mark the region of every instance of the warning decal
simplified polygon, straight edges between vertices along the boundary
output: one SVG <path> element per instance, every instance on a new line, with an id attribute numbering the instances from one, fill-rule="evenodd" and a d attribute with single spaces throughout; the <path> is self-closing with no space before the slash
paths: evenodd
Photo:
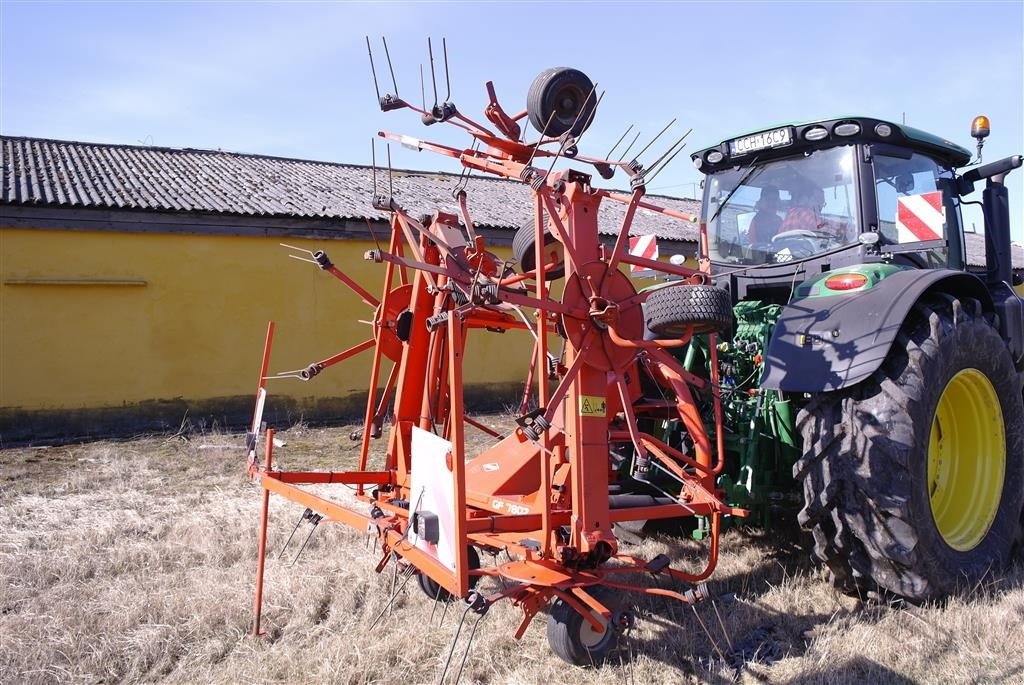
<path id="1" fill-rule="evenodd" d="M 629 237 L 629 253 L 634 256 L 656 261 L 659 257 L 659 252 L 656 237 L 655 235 L 646 235 L 642 236 Z M 630 271 L 635 275 L 654 275 L 653 271 L 649 270 L 644 267 L 635 265 L 630 265 Z"/>
<path id="2" fill-rule="evenodd" d="M 580 395 L 580 414 L 583 416 L 605 417 L 607 409 L 605 398 L 600 396 L 594 396 Z"/>
<path id="3" fill-rule="evenodd" d="M 896 225 L 898 241 L 904 243 L 942 239 L 945 222 L 945 211 L 941 190 L 922 194 L 899 197 L 897 201 L 897 210 Z"/>

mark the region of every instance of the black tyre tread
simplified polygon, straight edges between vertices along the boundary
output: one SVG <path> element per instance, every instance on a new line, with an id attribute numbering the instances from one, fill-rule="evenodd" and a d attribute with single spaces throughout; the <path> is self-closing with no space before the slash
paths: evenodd
<path id="1" fill-rule="evenodd" d="M 725 330 L 731 327 L 733 319 L 732 304 L 730 294 L 721 288 L 705 285 L 680 285 L 661 288 L 652 292 L 645 302 L 645 322 L 648 329 L 661 338 L 676 338 L 681 336 L 689 325 L 695 326 L 696 332 L 709 332 Z"/>
<path id="2" fill-rule="evenodd" d="M 417 573 L 417 582 L 420 588 L 429 599 L 442 602 L 452 602 L 455 598 L 451 593 L 427 575 L 422 573 Z M 469 568 L 474 570 L 480 568 L 480 561 L 479 554 L 474 546 L 468 546 L 469 557 L 468 562 Z M 470 576 L 469 582 L 469 586 L 471 590 L 478 584 L 481 576 Z"/>
<path id="3" fill-rule="evenodd" d="M 593 118 L 593 111 L 596 105 L 596 93 L 590 94 L 593 87 L 591 80 L 578 69 L 567 67 L 554 67 L 542 71 L 532 82 L 527 94 L 527 112 L 532 126 L 540 133 L 549 137 L 557 137 L 570 130 L 574 136 L 579 136 L 589 125 Z M 553 89 L 559 89 L 561 85 L 574 80 L 583 92 L 583 99 L 590 95 L 583 112 L 574 123 L 561 121 L 556 118 L 549 122 L 550 110 L 545 104 L 546 94 Z M 543 129 L 548 124 L 548 131 Z"/>
<path id="4" fill-rule="evenodd" d="M 535 267 L 535 252 L 534 247 L 535 229 L 533 221 L 529 220 L 522 225 L 515 233 L 512 244 L 513 255 L 520 267 L 522 273 L 532 271 Z M 564 264 L 545 272 L 546 280 L 555 280 L 564 276 L 565 268 Z M 545 245 L 550 244 L 557 239 L 545 228 Z"/>
<path id="5" fill-rule="evenodd" d="M 557 597 L 551 606 L 547 627 L 547 635 L 550 646 L 557 656 L 569 663 L 581 666 L 600 666 L 617 644 L 618 636 L 612 627 L 608 626 L 609 640 L 599 645 L 592 653 L 574 639 L 574 634 L 585 619 L 568 604 Z M 584 589 L 602 604 L 614 612 L 618 609 L 620 596 L 610 588 L 603 586 L 592 586 Z"/>
<path id="6" fill-rule="evenodd" d="M 836 587 L 848 592 L 881 589 L 918 602 L 948 594 L 962 581 L 976 581 L 992 567 L 1007 560 L 1013 541 L 1019 537 L 1024 496 L 1024 412 L 1020 381 L 1005 346 L 976 301 L 937 296 L 916 305 L 893 344 L 887 359 L 873 376 L 854 387 L 815 396 L 799 414 L 797 424 L 805 448 L 802 456 L 793 467 L 794 478 L 802 480 L 805 503 L 798 520 L 813 535 L 815 556 L 826 564 Z M 934 403 L 944 387 L 932 388 L 929 379 L 943 365 L 966 363 L 987 366 L 992 359 L 990 378 L 1000 397 L 1007 433 L 1007 462 L 1001 506 L 989 533 L 974 550 L 958 554 L 941 543 L 925 499 L 922 513 L 921 494 L 914 498 L 914 487 L 926 487 L 914 449 L 926 449 Z"/>

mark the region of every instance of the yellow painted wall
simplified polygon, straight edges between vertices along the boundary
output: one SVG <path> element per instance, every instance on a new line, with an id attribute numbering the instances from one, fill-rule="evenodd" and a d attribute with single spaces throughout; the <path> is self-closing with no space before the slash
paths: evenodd
<path id="1" fill-rule="evenodd" d="M 97 232 L 0 228 L 0 409 L 36 412 L 131 406 L 153 400 L 192 401 L 242 397 L 254 394 L 267 320 L 277 322 L 270 372 L 301 368 L 367 339 L 372 311 L 340 282 L 311 264 L 289 259 L 280 238 L 149 233 Z M 521 384 L 528 370 L 531 341 L 526 332 L 492 333 L 478 330 L 470 340 L 464 370 L 465 384 Z M 368 384 L 370 351 L 327 370 L 312 381 L 282 380 L 270 383 L 271 397 L 288 396 L 302 408 L 322 399 L 364 395 Z M 372 242 L 351 240 L 307 240 L 294 238 L 283 241 L 310 250 L 325 249 L 336 265 L 377 295 L 382 287 L 385 266 L 361 259 Z M 494 249 L 502 258 L 512 258 L 508 248 Z M 651 279 L 638 279 L 638 289 L 656 282 Z"/>
<path id="2" fill-rule="evenodd" d="M 277 323 L 271 371 L 297 369 L 342 350 L 368 337 L 372 311 L 341 283 L 312 265 L 289 259 L 278 238 L 10 229 L 0 231 L 0 406 L 41 409 L 105 406 L 168 398 L 198 399 L 254 394 L 267 320 Z M 516 381 L 525 375 L 530 346 L 513 342 L 522 333 L 496 334 L 481 332 L 470 342 L 465 369 L 466 382 Z M 367 391 L 369 351 L 334 367 L 312 381 L 274 381 L 270 393 L 298 398 L 338 396 Z M 335 264 L 377 295 L 383 284 L 384 265 L 364 262 L 361 255 L 374 244 L 364 241 L 287 239 L 288 243 L 309 249 L 326 249 Z M 85 284 L 97 280 L 126 282 L 122 284 Z"/>

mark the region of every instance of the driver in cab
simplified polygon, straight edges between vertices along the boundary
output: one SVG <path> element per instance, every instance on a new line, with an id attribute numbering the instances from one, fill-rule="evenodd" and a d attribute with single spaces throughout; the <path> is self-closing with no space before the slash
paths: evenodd
<path id="1" fill-rule="evenodd" d="M 819 234 L 827 223 L 821 216 L 821 212 L 825 204 L 825 199 L 823 190 L 815 186 L 807 186 L 794 191 L 793 201 L 781 225 L 779 232 L 784 232 L 798 230 L 812 231 Z"/>
<path id="2" fill-rule="evenodd" d="M 793 201 L 782 223 L 778 233 L 784 233 L 788 231 L 809 231 L 822 238 L 837 239 L 842 240 L 845 236 L 845 225 L 823 217 L 822 211 L 826 203 L 824 191 L 815 185 L 809 185 L 793 191 Z"/>

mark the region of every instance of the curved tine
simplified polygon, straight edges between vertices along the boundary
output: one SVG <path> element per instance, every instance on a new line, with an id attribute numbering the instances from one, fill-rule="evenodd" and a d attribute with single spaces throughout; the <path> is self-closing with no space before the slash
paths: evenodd
<path id="1" fill-rule="evenodd" d="M 570 366 L 565 375 L 549 398 L 548 403 L 549 405 L 545 412 L 544 418 L 549 424 L 554 420 L 557 408 L 564 398 L 568 391 L 571 384 L 579 373 L 582 367 L 585 354 L 577 354 L 573 362 Z M 596 328 L 592 328 L 584 337 L 579 348 L 582 350 L 586 348 L 595 336 Z"/>
<path id="2" fill-rule="evenodd" d="M 581 106 L 580 110 L 569 129 L 571 131 L 576 127 L 587 105 L 596 92 L 597 83 L 595 83 Z M 551 174 L 556 163 L 566 148 L 566 142 L 561 142 L 557 153 L 555 154 L 551 164 L 547 173 Z M 596 111 L 596 103 L 595 105 L 595 113 Z"/>
<path id="3" fill-rule="evenodd" d="M 626 130 L 605 156 L 606 159 L 610 157 L 614 151 L 625 138 L 628 134 L 633 128 L 635 124 L 630 124 Z"/>
<path id="4" fill-rule="evenodd" d="M 375 138 L 371 137 L 371 169 L 372 171 L 373 197 L 376 197 L 377 193 L 377 181 L 375 157 Z"/>
<path id="5" fill-rule="evenodd" d="M 393 189 L 393 176 L 391 160 L 390 142 L 386 146 L 387 151 L 388 169 L 389 193 L 389 197 L 393 197 L 394 194 Z"/>
<path id="6" fill-rule="evenodd" d="M 651 176 L 647 181 L 648 182 L 656 176 L 685 146 L 684 142 L 693 129 L 691 128 L 682 136 L 664 153 L 656 160 L 652 163 L 650 167 L 644 174 L 653 172 Z M 672 154 L 661 168 L 655 169 L 670 152 Z M 682 147 L 676 148 L 682 143 Z"/>
<path id="7" fill-rule="evenodd" d="M 449 102 L 451 93 L 450 82 L 450 77 L 449 73 L 447 52 L 446 43 L 446 38 L 442 36 L 442 44 L 445 70 L 446 90 L 446 95 L 445 102 Z"/>
<path id="8" fill-rule="evenodd" d="M 629 151 L 637 141 L 642 131 L 638 130 L 636 134 L 630 143 L 625 149 L 623 153 L 617 161 L 621 163 L 625 158 Z"/>
<path id="9" fill-rule="evenodd" d="M 306 370 L 304 369 L 280 372 L 272 376 L 264 376 L 262 380 L 272 380 L 290 378 L 295 378 L 304 381 L 308 381 L 309 379 L 308 375 L 303 377 L 302 372 Z"/>
<path id="10" fill-rule="evenodd" d="M 432 44 L 431 39 L 428 35 L 428 50 L 432 80 L 434 99 L 434 108 L 436 108 L 438 104 L 437 97 L 437 92 L 436 79 L 434 65 L 434 60 L 432 50 Z"/>
<path id="11" fill-rule="evenodd" d="M 421 101 L 422 109 L 426 112 L 425 93 L 425 86 L 423 70 L 423 65 L 420 63 L 419 68 L 421 84 Z"/>
<path id="12" fill-rule="evenodd" d="M 579 145 L 594 119 L 601 102 L 607 91 L 602 91 L 598 98 L 585 126 L 582 126 L 583 130 L 577 138 L 576 136 L 576 145 Z"/>
<path id="13" fill-rule="evenodd" d="M 368 35 L 365 35 L 366 41 L 373 80 L 378 103 L 379 104 L 380 100 L 380 96 L 378 82 L 376 77 L 374 64 L 372 55 L 372 51 Z"/>
<path id="14" fill-rule="evenodd" d="M 399 98 L 399 94 L 393 68 L 385 38 L 382 36 L 381 38 L 385 51 L 388 63 L 389 70 L 391 75 L 396 98 Z"/>
<path id="15" fill-rule="evenodd" d="M 536 144 L 526 165 L 528 167 L 531 165 L 534 158 L 537 153 L 549 127 L 557 110 L 552 110 Z M 525 134 L 524 139 L 525 141 Z"/>
<path id="16" fill-rule="evenodd" d="M 673 118 L 656 136 L 635 155 L 634 159 L 637 159 L 659 139 L 672 125 L 676 122 L 677 118 Z"/>
<path id="17" fill-rule="evenodd" d="M 366 224 L 370 234 L 374 241 L 377 250 L 382 251 L 380 243 L 373 229 L 368 217 L 364 216 L 364 220 Z"/>
<path id="18" fill-rule="evenodd" d="M 683 144 L 666 160 L 664 164 L 653 173 L 650 177 L 645 180 L 645 182 L 649 182 L 653 181 L 660 172 L 669 165 L 680 152 L 685 148 L 685 144 Z"/>
<path id="19" fill-rule="evenodd" d="M 636 418 L 632 405 L 629 399 L 628 390 L 621 373 L 616 372 L 614 381 L 622 404 L 627 424 L 627 428 L 632 442 L 639 458 L 643 459 L 648 457 L 648 452 L 641 439 L 637 425 Z"/>
<path id="20" fill-rule="evenodd" d="M 283 243 L 279 243 L 279 245 L 288 249 L 294 250 L 298 252 L 303 252 L 312 256 L 314 255 L 314 252 L 303 248 Z"/>

